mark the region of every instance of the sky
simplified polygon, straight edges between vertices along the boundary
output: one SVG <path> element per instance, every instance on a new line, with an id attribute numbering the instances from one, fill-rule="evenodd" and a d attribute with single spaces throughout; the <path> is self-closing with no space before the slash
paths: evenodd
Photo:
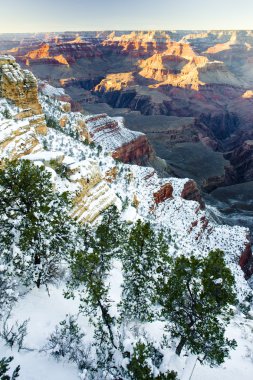
<path id="1" fill-rule="evenodd" d="M 253 29 L 253 0 L 0 0 L 0 33 L 61 31 L 110 30 L 143 30 L 152 29 L 165 30 L 182 29 L 186 30 L 195 29 Z"/>

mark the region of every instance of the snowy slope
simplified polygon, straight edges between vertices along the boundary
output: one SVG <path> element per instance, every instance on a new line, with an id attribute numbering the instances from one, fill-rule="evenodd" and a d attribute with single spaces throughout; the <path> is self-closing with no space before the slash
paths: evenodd
<path id="1" fill-rule="evenodd" d="M 61 131 L 49 128 L 46 135 L 39 135 L 25 123 L 7 119 L 0 114 L 0 156 L 8 157 L 10 151 L 1 142 L 6 140 L 12 132 L 33 133 L 37 143 L 35 152 L 23 152 L 23 157 L 44 165 L 51 171 L 57 189 L 61 191 L 69 190 L 74 194 L 83 191 L 81 201 L 85 218 L 92 213 L 90 220 L 95 224 L 104 208 L 114 202 L 122 212 L 122 218 L 132 222 L 139 218 L 150 221 L 154 226 L 161 226 L 173 237 L 169 252 L 172 256 L 194 254 L 199 257 L 205 255 L 214 247 L 224 250 L 227 262 L 236 277 L 238 296 L 242 298 L 244 291 L 249 287 L 237 262 L 245 247 L 248 231 L 242 227 L 232 227 L 217 224 L 209 214 L 208 210 L 201 210 L 198 202 L 185 200 L 180 196 L 188 179 L 159 178 L 153 169 L 132 165 L 123 164 L 114 160 L 109 152 L 136 137 L 136 133 L 127 130 L 121 120 L 114 120 L 104 115 L 99 118 L 73 113 L 65 113 L 62 102 L 43 97 L 42 102 L 47 115 L 60 119 L 67 115 L 66 128 Z M 50 297 L 46 289 L 34 289 L 20 298 L 12 311 L 11 322 L 29 320 L 28 334 L 24 341 L 27 349 L 17 352 L 17 347 L 11 351 L 2 344 L 0 346 L 0 356 L 15 355 L 14 365 L 21 364 L 20 380 L 76 380 L 80 377 L 75 366 L 64 361 L 56 362 L 43 349 L 56 324 L 63 320 L 67 314 L 78 314 L 78 297 L 73 300 L 66 300 L 63 295 L 65 285 L 63 281 L 60 285 L 49 287 Z M 237 313 L 226 333 L 231 338 L 236 338 L 238 347 L 221 367 L 212 369 L 205 365 L 201 366 L 194 357 L 176 357 L 172 348 L 165 351 L 164 368 L 175 369 L 181 380 L 189 380 L 238 379 L 251 380 L 253 372 L 253 359 L 248 356 L 248 348 L 252 347 L 252 336 L 253 322 Z M 108 281 L 111 285 L 110 294 L 112 315 L 117 313 L 117 304 L 120 299 L 122 278 L 120 263 L 115 260 Z M 164 325 L 160 321 L 141 326 L 158 343 L 162 338 Z M 72 171 L 73 175 L 66 179 L 60 178 L 50 166 L 50 160 L 58 160 Z M 85 144 L 86 139 L 71 137 L 68 132 L 75 130 L 77 124 L 79 129 L 87 128 L 89 134 L 94 136 L 95 147 Z M 154 195 L 160 188 L 169 183 L 173 188 L 172 196 L 159 204 L 155 202 Z M 92 343 L 92 329 L 87 320 L 79 315 L 78 321 L 86 334 L 85 339 L 87 344 Z M 78 181 L 84 178 L 94 179 L 94 185 L 82 191 Z M 110 122 L 120 131 L 115 140 L 110 132 Z M 1 100 L 4 108 L 8 105 L 11 113 L 14 107 Z M 100 134 L 100 129 L 106 124 L 106 133 Z M 133 337 L 129 329 L 127 338 L 131 341 Z M 23 145 L 28 146 L 25 139 Z M 134 200 L 138 201 L 133 207 Z M 85 122 L 80 125 L 80 120 Z"/>

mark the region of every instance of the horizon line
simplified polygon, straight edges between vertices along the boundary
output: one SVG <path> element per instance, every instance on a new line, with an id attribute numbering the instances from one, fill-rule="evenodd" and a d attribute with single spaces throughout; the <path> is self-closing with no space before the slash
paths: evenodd
<path id="1" fill-rule="evenodd" d="M 0 35 L 5 34 L 27 34 L 54 33 L 66 33 L 87 32 L 129 32 L 127 31 L 135 32 L 139 32 L 158 31 L 169 32 L 192 31 L 201 32 L 206 31 L 204 32 L 221 31 L 253 31 L 253 27 L 252 29 L 244 28 L 226 28 L 198 29 L 184 29 L 178 28 L 180 29 L 174 29 L 151 28 L 147 29 L 91 29 L 63 30 L 54 30 L 56 31 L 49 30 L 39 31 L 7 32 L 0 32 Z"/>

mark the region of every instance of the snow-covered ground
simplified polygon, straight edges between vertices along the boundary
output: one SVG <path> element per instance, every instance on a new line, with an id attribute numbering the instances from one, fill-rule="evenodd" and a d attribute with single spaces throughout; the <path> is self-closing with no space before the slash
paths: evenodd
<path id="1" fill-rule="evenodd" d="M 24 342 L 26 349 L 19 352 L 15 348 L 11 350 L 2 344 L 0 346 L 0 357 L 4 356 L 13 355 L 14 359 L 12 365 L 12 369 L 19 364 L 21 365 L 20 380 L 78 380 L 80 375 L 75 365 L 62 360 L 58 362 L 42 349 L 46 344 L 48 338 L 58 323 L 65 319 L 67 314 L 77 315 L 79 306 L 78 297 L 73 300 L 68 300 L 63 297 L 64 285 L 57 287 L 53 286 L 49 287 L 50 297 L 45 289 L 34 289 L 22 298 L 18 302 L 13 310 L 12 317 L 9 323 L 18 321 L 21 322 L 29 318 L 28 330 L 28 334 Z M 253 372 L 253 340 L 252 336 L 253 322 L 245 319 L 242 315 L 236 315 L 227 331 L 227 336 L 231 339 L 236 339 L 238 345 L 235 351 L 231 351 L 231 358 L 226 360 L 224 364 L 216 368 L 211 368 L 206 365 L 200 365 L 194 356 L 178 358 L 171 349 L 165 351 L 165 360 L 163 364 L 164 368 L 173 369 L 177 371 L 180 380 L 213 380 L 214 378 L 218 380 L 236 380 L 238 379 L 251 380 Z M 111 273 L 110 282 L 116 285 L 111 289 L 110 296 L 116 303 L 120 298 L 120 284 L 122 280 L 117 263 Z M 154 341 L 160 341 L 164 332 L 163 328 L 164 324 L 160 322 L 156 322 L 144 325 L 145 330 Z M 92 328 L 84 317 L 80 316 L 78 320 L 79 325 L 86 335 L 87 342 L 90 340 Z M 247 357 L 248 347 L 251 351 L 251 358 Z"/>

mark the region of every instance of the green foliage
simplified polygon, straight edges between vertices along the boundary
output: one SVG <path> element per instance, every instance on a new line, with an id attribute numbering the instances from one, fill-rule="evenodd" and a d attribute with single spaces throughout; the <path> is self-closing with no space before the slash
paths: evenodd
<path id="1" fill-rule="evenodd" d="M 156 376 L 153 373 L 155 368 L 159 367 L 162 361 L 163 356 L 156 350 L 154 346 L 150 343 L 146 344 L 140 341 L 138 341 L 135 346 L 128 365 L 127 366 L 128 374 L 131 380 L 155 380 L 153 379 L 160 380 L 176 380 L 177 373 L 173 371 L 168 371 L 167 373 Z"/>
<path id="2" fill-rule="evenodd" d="M 146 347 L 144 343 L 138 342 L 135 347 L 134 350 L 132 357 L 127 367 L 130 375 L 131 379 L 148 380 L 152 379 L 153 378 L 152 374 L 152 370 L 148 364 L 147 361 L 149 358 L 149 352 L 148 347 Z"/>
<path id="3" fill-rule="evenodd" d="M 9 314 L 11 309 L 13 305 L 17 300 L 18 296 L 17 287 L 17 283 L 13 276 L 11 272 L 9 272 L 8 267 L 3 265 L 0 265 L 0 321 L 7 315 Z"/>
<path id="4" fill-rule="evenodd" d="M 58 121 L 54 118 L 52 117 L 48 117 L 47 115 L 46 119 L 46 123 L 48 128 L 51 128 L 62 131 L 63 130 L 60 126 Z"/>
<path id="5" fill-rule="evenodd" d="M 94 326 L 97 345 L 98 367 L 104 365 L 110 361 L 111 348 L 116 348 L 113 332 L 113 327 L 116 319 L 111 316 L 109 311 L 110 303 L 108 296 L 109 286 L 104 284 L 110 270 L 112 258 L 119 253 L 119 248 L 124 238 L 124 229 L 119 217 L 119 213 L 114 205 L 104 213 L 102 220 L 93 234 L 87 226 L 80 227 L 80 231 L 79 235 L 83 241 L 80 245 L 80 249 L 75 251 L 72 255 L 70 265 L 72 276 L 71 280 L 68 285 L 68 290 L 67 297 L 71 296 L 73 289 L 81 286 L 85 287 L 80 292 L 80 298 L 81 302 L 80 307 L 81 311 L 90 317 L 90 321 Z M 108 355 L 104 354 L 108 351 Z"/>
<path id="6" fill-rule="evenodd" d="M 184 346 L 192 353 L 201 356 L 202 360 L 214 365 L 221 364 L 229 354 L 229 348 L 235 348 L 236 344 L 234 340 L 228 340 L 224 335 L 225 331 L 225 327 L 229 322 L 233 313 L 230 305 L 236 305 L 236 296 L 234 292 L 234 279 L 231 272 L 226 266 L 223 252 L 219 250 L 215 250 L 210 252 L 208 256 L 203 259 L 199 259 L 193 256 L 189 258 L 183 256 L 175 259 L 171 266 L 162 270 L 158 279 L 157 284 L 158 301 L 162 307 L 162 317 L 168 321 L 168 328 L 173 336 L 180 339 L 176 352 L 179 356 Z"/>
<path id="7" fill-rule="evenodd" d="M 24 339 L 27 334 L 27 327 L 29 320 L 26 320 L 21 323 L 16 322 L 16 323 L 10 326 L 7 324 L 8 320 L 8 316 L 7 318 L 3 324 L 3 329 L 1 333 L 1 337 L 5 342 L 6 345 L 12 348 L 15 344 L 17 347 L 19 352 L 23 347 L 23 343 Z"/>
<path id="8" fill-rule="evenodd" d="M 50 160 L 49 164 L 51 168 L 55 170 L 55 171 L 60 177 L 64 179 L 65 178 L 67 178 L 67 170 L 66 166 L 63 165 L 63 164 L 56 160 Z"/>
<path id="9" fill-rule="evenodd" d="M 13 357 L 4 358 L 0 359 L 0 380 L 14 380 L 18 378 L 19 376 L 20 366 L 16 367 L 16 368 L 11 375 L 8 374 L 9 370 L 9 364 L 12 362 L 13 358 Z"/>
<path id="10" fill-rule="evenodd" d="M 253 302 L 253 293 L 252 289 L 248 289 L 248 291 L 244 298 L 242 302 L 238 305 L 240 310 L 248 319 L 252 319 L 250 312 L 252 308 Z"/>
<path id="11" fill-rule="evenodd" d="M 70 362 L 73 362 L 77 364 L 79 369 L 84 369 L 87 364 L 87 356 L 89 350 L 85 350 L 85 346 L 83 340 L 85 334 L 81 330 L 77 323 L 76 317 L 68 314 L 67 318 L 59 323 L 59 326 L 56 326 L 55 330 L 50 336 L 46 345 L 45 350 L 50 352 L 50 353 L 56 360 L 65 359 Z"/>
<path id="12" fill-rule="evenodd" d="M 122 211 L 125 211 L 129 205 L 129 199 L 127 196 L 124 201 L 122 203 Z"/>
<path id="13" fill-rule="evenodd" d="M 0 246 L 6 263 L 13 266 L 15 273 L 25 285 L 30 285 L 34 282 L 38 287 L 42 284 L 46 284 L 57 276 L 60 261 L 71 249 L 74 243 L 70 236 L 73 227 L 73 223 L 68 216 L 68 210 L 70 206 L 67 194 L 57 194 L 54 189 L 51 180 L 51 174 L 46 171 L 44 167 L 35 165 L 26 159 L 18 161 L 6 162 L 5 168 L 0 171 Z"/>
<path id="14" fill-rule="evenodd" d="M 83 285 L 85 289 L 80 291 L 80 310 L 86 315 L 90 317 L 90 322 L 94 324 L 96 328 L 97 337 L 101 335 L 101 342 L 106 342 L 114 345 L 114 339 L 112 331 L 112 327 L 114 323 L 114 318 L 110 316 L 109 310 L 110 302 L 108 298 L 108 292 L 109 288 L 105 284 L 105 280 L 108 274 L 110 268 L 108 256 L 101 257 L 100 252 L 93 248 L 90 248 L 86 251 L 80 251 L 74 255 L 71 266 L 72 274 L 72 281 L 68 284 L 69 292 L 65 295 L 69 297 L 73 288 L 77 286 Z M 105 336 L 109 336 L 109 339 L 105 340 Z M 106 334 L 103 330 L 105 326 Z M 97 321 L 95 317 L 99 317 Z"/>
<path id="15" fill-rule="evenodd" d="M 125 246 L 125 251 L 122 257 L 124 284 L 123 282 L 122 305 L 122 315 L 123 315 L 130 319 L 137 319 L 141 321 L 148 321 L 152 319 L 152 301 L 154 297 L 155 288 L 154 285 L 154 278 L 161 265 L 163 265 L 164 258 L 167 256 L 168 247 L 166 243 L 162 232 L 158 233 L 154 232 L 149 223 L 145 223 L 140 220 L 138 220 L 136 224 L 131 230 L 129 238 Z"/>
<path id="16" fill-rule="evenodd" d="M 120 214 L 116 206 L 112 206 L 104 212 L 102 220 L 98 227 L 97 227 L 95 235 L 96 239 L 96 249 L 103 254 L 108 253 L 113 251 L 116 253 L 122 252 L 123 245 L 126 238 L 126 225 L 120 221 Z"/>
<path id="17" fill-rule="evenodd" d="M 11 119 L 12 117 L 12 116 L 8 108 L 4 108 L 6 109 L 2 112 L 2 114 L 6 119 Z"/>

